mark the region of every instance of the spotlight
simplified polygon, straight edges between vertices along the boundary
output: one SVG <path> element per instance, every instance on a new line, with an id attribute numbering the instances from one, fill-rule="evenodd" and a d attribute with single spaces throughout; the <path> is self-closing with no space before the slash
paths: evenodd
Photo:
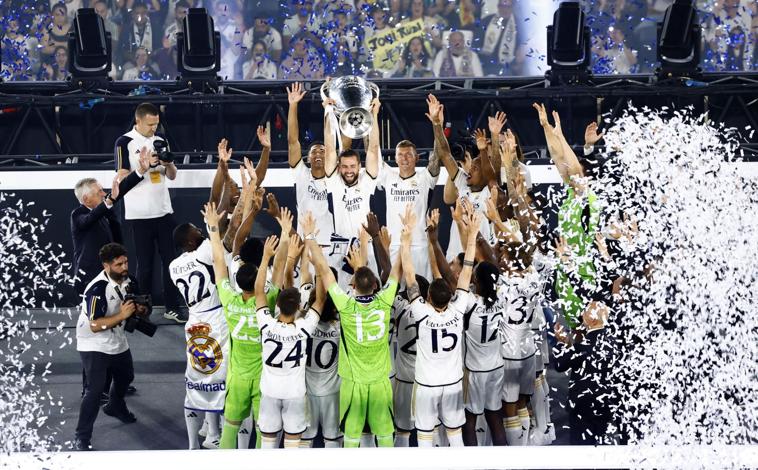
<path id="1" fill-rule="evenodd" d="M 667 8 L 662 22 L 658 23 L 657 34 L 657 59 L 661 66 L 655 71 L 659 79 L 673 78 L 691 76 L 698 76 L 702 73 L 699 67 L 701 52 L 701 26 L 698 21 L 696 8 L 691 0 L 676 0 Z"/>
<path id="2" fill-rule="evenodd" d="M 187 81 L 194 79 L 200 82 L 214 82 L 218 79 L 217 74 L 220 69 L 220 54 L 221 48 L 220 33 L 215 31 L 213 19 L 204 8 L 190 8 L 183 22 L 183 32 L 177 32 L 177 64 L 181 79 Z"/>
<path id="3" fill-rule="evenodd" d="M 107 78 L 112 66 L 111 34 L 107 32 L 102 18 L 91 8 L 83 8 L 77 10 L 68 39 L 69 67 L 73 80 L 86 79 L 103 80 Z"/>
<path id="4" fill-rule="evenodd" d="M 564 84 L 575 84 L 587 81 L 589 77 L 589 68 L 591 56 L 590 49 L 590 29 L 585 26 L 585 15 L 578 2 L 561 2 L 553 17 L 553 24 L 547 27 L 548 46 L 547 51 L 547 62 L 551 68 L 545 75 L 551 85 Z"/>

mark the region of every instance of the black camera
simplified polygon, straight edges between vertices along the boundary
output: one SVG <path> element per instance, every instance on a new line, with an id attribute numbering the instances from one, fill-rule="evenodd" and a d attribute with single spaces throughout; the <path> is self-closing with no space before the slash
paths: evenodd
<path id="1" fill-rule="evenodd" d="M 157 329 L 156 325 L 147 319 L 151 312 L 152 304 L 150 295 L 140 295 L 131 293 L 127 293 L 123 300 L 124 303 L 130 301 L 134 302 L 138 306 L 143 306 L 147 309 L 145 315 L 135 313 L 127 319 L 124 324 L 124 330 L 132 334 L 136 330 L 150 337 L 153 337 Z"/>
<path id="2" fill-rule="evenodd" d="M 165 140 L 158 140 L 156 139 L 153 143 L 154 150 L 158 157 L 160 161 L 167 162 L 174 162 L 174 157 L 172 153 L 169 149 L 168 144 Z"/>

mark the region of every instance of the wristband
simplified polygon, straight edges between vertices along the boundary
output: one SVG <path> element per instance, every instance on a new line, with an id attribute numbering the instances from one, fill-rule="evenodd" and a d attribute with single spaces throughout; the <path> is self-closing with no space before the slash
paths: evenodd
<path id="1" fill-rule="evenodd" d="M 106 198 L 112 202 L 113 203 L 117 202 L 116 201 L 112 196 L 112 194 L 110 193 L 108 194 L 107 194 Z"/>
<path id="2" fill-rule="evenodd" d="M 310 234 L 309 234 L 304 237 L 306 241 L 307 240 L 316 240 L 316 235 L 312 233 Z"/>
<path id="3" fill-rule="evenodd" d="M 209 232 L 216 232 L 218 231 L 218 227 L 216 226 L 209 226 L 208 228 Z"/>
<path id="4" fill-rule="evenodd" d="M 469 260 L 464 260 L 463 262 L 463 266 L 467 266 L 472 267 L 474 266 L 474 262 Z"/>

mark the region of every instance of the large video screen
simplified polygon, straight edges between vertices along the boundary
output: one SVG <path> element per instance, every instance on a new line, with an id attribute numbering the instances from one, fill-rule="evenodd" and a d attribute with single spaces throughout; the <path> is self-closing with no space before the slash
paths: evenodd
<path id="1" fill-rule="evenodd" d="M 548 69 L 546 27 L 552 23 L 559 0 L 245 0 L 108 0 L 24 1 L 2 1 L 2 79 L 6 81 L 65 80 L 69 73 L 68 38 L 78 8 L 94 8 L 102 18 L 113 43 L 113 68 L 110 76 L 115 80 L 176 79 L 176 33 L 183 30 L 183 20 L 189 8 L 206 8 L 221 36 L 221 77 L 226 80 L 289 79 L 303 80 L 353 74 L 375 78 L 401 78 L 527 76 L 542 75 Z M 657 27 L 672 0 L 585 0 L 580 2 L 591 32 L 592 72 L 596 74 L 628 74 L 652 72 L 655 68 Z M 758 69 L 758 2 L 754 0 L 695 0 L 702 32 L 701 68 L 705 71 L 745 71 Z"/>

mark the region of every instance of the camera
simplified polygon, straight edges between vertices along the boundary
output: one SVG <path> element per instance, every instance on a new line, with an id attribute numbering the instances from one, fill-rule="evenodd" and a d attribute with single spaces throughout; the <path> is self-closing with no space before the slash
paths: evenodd
<path id="1" fill-rule="evenodd" d="M 132 293 L 127 293 L 124 297 L 123 302 L 133 301 L 138 306 L 143 306 L 147 309 L 145 315 L 135 313 L 126 320 L 124 324 L 124 330 L 132 334 L 136 330 L 152 338 L 158 327 L 147 319 L 150 315 L 152 304 L 150 295 L 140 295 Z"/>
<path id="2" fill-rule="evenodd" d="M 164 140 L 155 140 L 153 143 L 154 150 L 158 157 L 160 161 L 169 162 L 173 162 L 174 158 L 173 153 L 169 151 L 168 143 Z"/>

